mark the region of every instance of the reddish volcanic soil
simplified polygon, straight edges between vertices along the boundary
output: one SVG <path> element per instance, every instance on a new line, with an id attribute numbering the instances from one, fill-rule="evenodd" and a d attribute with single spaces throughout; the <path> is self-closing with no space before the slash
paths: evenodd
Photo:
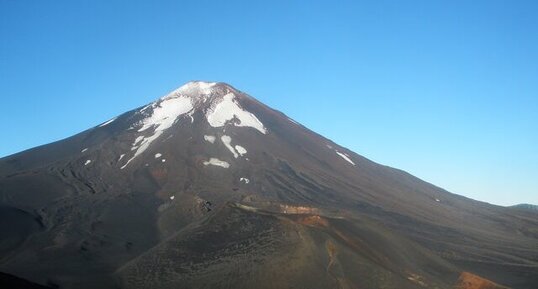
<path id="1" fill-rule="evenodd" d="M 500 285 L 488 280 L 468 272 L 462 272 L 458 280 L 458 282 L 455 288 L 458 289 L 504 289 L 509 288 Z"/>

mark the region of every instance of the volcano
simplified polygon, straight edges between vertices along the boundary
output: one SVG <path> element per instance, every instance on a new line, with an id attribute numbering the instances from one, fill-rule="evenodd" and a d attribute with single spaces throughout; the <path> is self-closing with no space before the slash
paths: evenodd
<path id="1" fill-rule="evenodd" d="M 0 159 L 0 277 L 2 288 L 376 288 L 538 288 L 538 211 L 496 206 L 453 194 L 402 171 L 375 163 L 319 135 L 286 116 L 227 84 L 194 81 L 147 105 L 128 112 L 69 138 L 25 151 Z"/>

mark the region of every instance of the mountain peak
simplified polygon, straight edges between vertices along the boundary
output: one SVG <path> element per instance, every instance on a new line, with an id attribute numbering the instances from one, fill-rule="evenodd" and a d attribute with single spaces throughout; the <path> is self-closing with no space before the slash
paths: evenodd
<path id="1" fill-rule="evenodd" d="M 196 81 L 190 81 L 180 87 L 176 90 L 174 92 L 191 96 L 196 95 L 207 95 L 212 93 L 214 88 L 217 84 L 216 82 Z"/>
<path id="2" fill-rule="evenodd" d="M 200 111 L 209 125 L 214 128 L 224 127 L 226 124 L 230 123 L 237 127 L 249 127 L 258 131 L 263 134 L 267 134 L 267 129 L 257 116 L 245 109 L 239 100 L 240 92 L 227 84 L 223 83 L 195 81 L 192 81 L 187 83 L 163 97 L 154 102 L 147 105 L 137 112 L 144 117 L 139 120 L 130 127 L 143 135 L 138 136 L 134 141 L 131 149 L 135 153 L 122 167 L 123 170 L 129 163 L 147 149 L 151 143 L 160 137 L 164 131 L 170 128 L 176 123 L 180 123 L 180 119 L 190 119 L 190 124 L 194 123 L 194 118 L 195 112 Z"/>
<path id="3" fill-rule="evenodd" d="M 195 103 L 200 101 L 204 102 L 210 98 L 220 98 L 226 94 L 231 93 L 236 94 L 240 92 L 234 88 L 230 85 L 226 83 L 221 82 L 195 81 L 190 81 L 181 86 L 160 99 L 167 99 L 180 97 L 185 96 L 190 97 Z"/>

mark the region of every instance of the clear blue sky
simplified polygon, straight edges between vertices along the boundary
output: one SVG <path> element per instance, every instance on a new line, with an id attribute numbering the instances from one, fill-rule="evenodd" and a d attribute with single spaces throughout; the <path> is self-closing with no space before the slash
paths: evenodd
<path id="1" fill-rule="evenodd" d="M 31 147 L 67 137 L 133 108 L 147 103 L 190 80 L 225 81 L 252 95 L 334 141 L 378 162 L 402 169 L 453 192 L 495 204 L 538 203 L 538 1 L 323 1 L 83 1 L 0 0 L 0 132 L 0 156 L 5 156 Z"/>

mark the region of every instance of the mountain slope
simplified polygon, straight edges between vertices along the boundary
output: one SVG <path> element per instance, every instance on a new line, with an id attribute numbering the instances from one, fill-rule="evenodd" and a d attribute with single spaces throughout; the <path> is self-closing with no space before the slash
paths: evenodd
<path id="1" fill-rule="evenodd" d="M 148 105 L 131 111 L 67 139 L 0 159 L 0 215 L 13 216 L 4 220 L 0 252 L 0 270 L 41 284 L 56 284 L 63 288 L 230 288 L 266 287 L 271 288 L 454 288 L 462 272 L 469 271 L 497 283 L 517 288 L 536 288 L 538 284 L 538 218 L 533 214 L 487 204 L 452 194 L 399 170 L 377 164 L 315 133 L 225 83 L 191 82 Z"/>
<path id="2" fill-rule="evenodd" d="M 524 210 L 534 211 L 538 211 L 538 205 L 528 204 L 520 204 L 512 206 L 511 206 L 512 208 Z"/>

